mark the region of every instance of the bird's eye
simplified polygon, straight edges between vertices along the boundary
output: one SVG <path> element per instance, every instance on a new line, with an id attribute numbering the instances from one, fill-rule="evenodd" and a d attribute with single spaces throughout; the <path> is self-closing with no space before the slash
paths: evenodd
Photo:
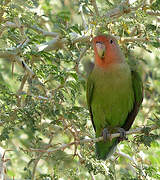
<path id="1" fill-rule="evenodd" d="M 113 42 L 113 40 L 110 40 L 111 45 Z"/>

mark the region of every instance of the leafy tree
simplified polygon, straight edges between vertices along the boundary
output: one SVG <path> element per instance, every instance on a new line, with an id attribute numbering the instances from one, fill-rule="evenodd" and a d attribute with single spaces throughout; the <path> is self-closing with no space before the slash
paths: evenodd
<path id="1" fill-rule="evenodd" d="M 124 180 L 153 179 L 160 179 L 160 165 L 159 120 L 160 112 L 159 108 L 160 100 L 160 60 L 159 56 L 160 38 L 160 0 L 81 0 L 77 1 L 71 0 L 0 0 L 0 36 L 1 38 L 0 45 L 0 151 L 1 156 L 0 167 L 1 179 L 41 179 L 45 180 L 54 179 L 102 179 L 109 180 L 120 179 Z M 96 160 L 94 144 L 90 139 L 94 139 L 94 132 L 86 105 L 85 92 L 85 80 L 91 68 L 93 57 L 93 52 L 91 46 L 91 38 L 98 33 L 109 33 L 116 36 L 125 54 L 128 61 L 133 64 L 133 68 L 139 68 L 143 77 L 145 95 L 142 107 L 132 128 L 139 127 L 142 133 L 128 136 L 129 139 L 120 143 L 117 151 L 111 159 L 106 161 Z"/>

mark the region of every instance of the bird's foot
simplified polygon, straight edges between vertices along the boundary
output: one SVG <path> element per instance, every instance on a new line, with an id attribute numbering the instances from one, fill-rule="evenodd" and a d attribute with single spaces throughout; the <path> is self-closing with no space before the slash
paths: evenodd
<path id="1" fill-rule="evenodd" d="M 119 141 L 128 140 L 128 138 L 126 136 L 126 131 L 122 128 L 117 128 L 117 129 L 120 134 Z"/>
<path id="2" fill-rule="evenodd" d="M 106 142 L 108 140 L 112 141 L 111 140 L 111 135 L 108 129 L 106 128 L 104 128 L 102 132 L 102 134 L 104 142 Z"/>

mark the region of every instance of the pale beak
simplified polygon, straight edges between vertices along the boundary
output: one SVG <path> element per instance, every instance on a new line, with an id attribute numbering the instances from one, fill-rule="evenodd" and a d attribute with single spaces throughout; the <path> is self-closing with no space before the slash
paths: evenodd
<path id="1" fill-rule="evenodd" d="M 104 58 L 104 56 L 106 48 L 104 43 L 100 42 L 96 42 L 96 46 L 98 54 L 100 58 Z"/>

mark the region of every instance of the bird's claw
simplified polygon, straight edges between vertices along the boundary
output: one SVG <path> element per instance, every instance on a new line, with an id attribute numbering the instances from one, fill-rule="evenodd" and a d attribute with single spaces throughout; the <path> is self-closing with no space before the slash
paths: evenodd
<path id="1" fill-rule="evenodd" d="M 108 129 L 106 128 L 104 128 L 102 134 L 104 142 L 108 141 L 106 140 L 111 140 L 111 136 Z"/>
<path id="2" fill-rule="evenodd" d="M 126 136 L 126 131 L 122 128 L 117 128 L 117 129 L 120 134 L 119 141 L 128 140 L 128 138 Z"/>

